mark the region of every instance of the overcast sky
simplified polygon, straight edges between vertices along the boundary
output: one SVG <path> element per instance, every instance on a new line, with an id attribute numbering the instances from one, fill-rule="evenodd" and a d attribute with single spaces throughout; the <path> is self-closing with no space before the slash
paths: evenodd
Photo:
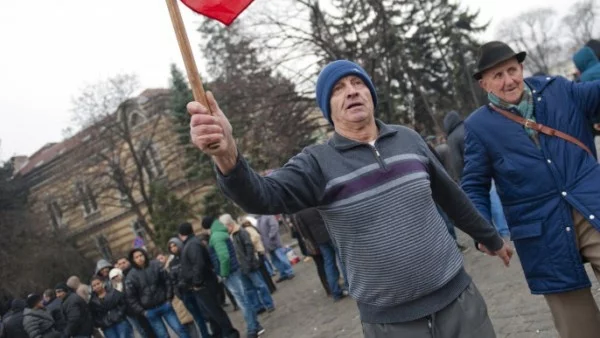
<path id="1" fill-rule="evenodd" d="M 104 0 L 92 5 L 90 1 L 74 0 L 42 0 L 14 1 L 2 0 L 0 4 L 0 137 L 0 160 L 5 160 L 14 155 L 30 155 L 46 143 L 61 141 L 63 129 L 71 125 L 71 99 L 83 86 L 120 73 L 137 73 L 144 88 L 164 87 L 168 85 L 169 65 L 175 61 L 183 70 L 183 66 L 164 0 Z M 562 14 L 573 0 L 510 0 L 496 1 L 462 0 L 461 3 L 473 9 L 480 8 L 480 19 L 482 23 L 491 20 L 492 26 L 483 39 L 493 38 L 495 27 L 501 21 L 526 9 L 545 6 L 552 7 Z M 203 73 L 199 48 L 200 36 L 194 31 L 200 18 L 186 8 L 181 8 L 199 66 Z M 260 1 L 279 1 L 275 0 L 255 0 Z"/>

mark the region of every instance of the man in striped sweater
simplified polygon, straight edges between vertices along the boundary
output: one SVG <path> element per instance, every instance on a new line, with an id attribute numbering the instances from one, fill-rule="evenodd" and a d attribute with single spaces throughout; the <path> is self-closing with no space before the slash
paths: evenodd
<path id="1" fill-rule="evenodd" d="M 399 337 L 488 338 L 496 337 L 483 299 L 463 267 L 463 259 L 436 208 L 436 202 L 459 227 L 508 264 L 513 251 L 503 241 L 492 226 L 483 219 L 460 188 L 454 183 L 417 133 L 405 127 L 385 124 L 374 117 L 377 100 L 375 89 L 368 74 L 357 64 L 344 60 L 329 63 L 322 71 L 317 82 L 317 101 L 325 118 L 335 127 L 335 134 L 328 142 L 309 147 L 294 157 L 282 168 L 263 178 L 252 170 L 237 149 L 230 124 L 210 92 L 207 97 L 212 113 L 198 102 L 187 104 L 191 115 L 191 138 L 197 147 L 211 156 L 216 165 L 219 185 L 226 195 L 249 213 L 260 214 L 291 214 L 310 207 L 317 207 L 323 218 L 348 274 L 350 294 L 357 302 L 365 336 L 377 338 Z"/>

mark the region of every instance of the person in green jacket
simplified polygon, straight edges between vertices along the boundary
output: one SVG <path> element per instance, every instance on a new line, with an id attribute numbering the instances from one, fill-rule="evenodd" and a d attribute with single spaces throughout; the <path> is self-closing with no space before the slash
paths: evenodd
<path id="1" fill-rule="evenodd" d="M 223 224 L 213 217 L 208 216 L 203 218 L 202 225 L 204 229 L 210 229 L 209 250 L 215 272 L 222 278 L 226 287 L 233 295 L 236 301 L 242 309 L 247 327 L 247 337 L 252 338 L 256 337 L 264 332 L 264 329 L 258 321 L 256 309 L 250 306 L 249 300 L 242 281 L 242 274 L 233 244 L 227 229 Z"/>

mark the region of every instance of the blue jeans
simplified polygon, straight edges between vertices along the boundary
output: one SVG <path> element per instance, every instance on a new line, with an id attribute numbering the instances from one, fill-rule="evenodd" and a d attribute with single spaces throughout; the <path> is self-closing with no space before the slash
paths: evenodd
<path id="1" fill-rule="evenodd" d="M 123 320 L 122 322 L 116 324 L 102 330 L 106 338 L 133 338 L 133 331 L 131 326 L 127 320 Z"/>
<path id="2" fill-rule="evenodd" d="M 245 292 L 243 282 L 243 275 L 239 269 L 230 274 L 224 281 L 225 285 L 234 297 L 242 311 L 246 322 L 248 335 L 255 334 L 258 332 L 261 327 L 258 321 L 257 313 L 254 308 L 250 304 L 247 295 Z"/>
<path id="3" fill-rule="evenodd" d="M 343 291 L 339 284 L 340 273 L 338 269 L 336 257 L 336 252 L 333 244 L 330 242 L 325 244 L 319 244 L 319 249 L 323 257 L 324 261 L 325 271 L 329 288 L 331 292 L 334 299 L 338 299 L 342 297 L 342 293 Z"/>
<path id="4" fill-rule="evenodd" d="M 262 309 L 274 309 L 275 306 L 272 298 L 268 288 L 260 272 L 258 271 L 253 271 L 249 273 L 242 276 L 242 280 L 245 292 L 248 298 L 249 305 L 254 311 L 258 311 Z"/>
<path id="5" fill-rule="evenodd" d="M 271 251 L 270 255 L 272 262 L 278 270 L 280 274 L 280 278 L 284 279 L 293 276 L 294 274 L 292 267 L 285 253 L 283 248 L 278 248 Z"/>
<path id="6" fill-rule="evenodd" d="M 264 256 L 265 258 L 264 263 L 265 261 L 265 266 L 269 275 L 273 276 L 275 272 L 274 269 L 274 268 L 269 258 L 265 255 Z"/>
<path id="7" fill-rule="evenodd" d="M 510 234 L 503 210 L 501 202 L 495 186 L 494 182 L 492 182 L 492 186 L 490 192 L 491 212 L 492 220 L 500 236 L 505 237 L 510 237 Z"/>
<path id="8" fill-rule="evenodd" d="M 164 304 L 152 309 L 146 311 L 146 316 L 155 333 L 158 338 L 169 338 L 168 332 L 164 324 L 163 319 L 164 319 L 172 330 L 181 338 L 190 338 L 184 326 L 180 322 L 170 302 L 163 303 Z"/>
<path id="9" fill-rule="evenodd" d="M 193 297 L 187 294 L 183 294 L 182 300 L 186 308 L 190 313 L 194 319 L 200 331 L 201 338 L 210 338 L 211 336 L 209 333 L 208 328 L 206 324 L 206 320 L 203 316 L 201 310 L 197 305 Z"/>

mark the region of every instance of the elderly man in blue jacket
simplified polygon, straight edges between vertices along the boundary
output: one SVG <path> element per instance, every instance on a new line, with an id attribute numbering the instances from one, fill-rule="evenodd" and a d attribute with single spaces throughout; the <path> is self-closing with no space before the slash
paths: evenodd
<path id="1" fill-rule="evenodd" d="M 523 62 L 526 56 L 525 52 L 516 53 L 506 44 L 496 41 L 482 45 L 478 68 L 474 76 L 488 94 L 489 104 L 478 109 L 465 122 L 465 166 L 463 174 L 462 187 L 484 217 L 490 220 L 490 183 L 493 177 L 503 205 L 513 241 L 518 252 L 531 293 L 544 295 L 551 310 L 557 330 L 562 338 L 591 338 L 600 336 L 600 313 L 590 291 L 590 282 L 583 264 L 586 260 L 592 263 L 596 278 L 600 279 L 600 167 L 596 161 L 590 121 L 598 117 L 600 110 L 600 82 L 575 83 L 560 77 L 543 77 L 523 78 Z M 554 129 L 540 128 L 540 124 Z"/>

